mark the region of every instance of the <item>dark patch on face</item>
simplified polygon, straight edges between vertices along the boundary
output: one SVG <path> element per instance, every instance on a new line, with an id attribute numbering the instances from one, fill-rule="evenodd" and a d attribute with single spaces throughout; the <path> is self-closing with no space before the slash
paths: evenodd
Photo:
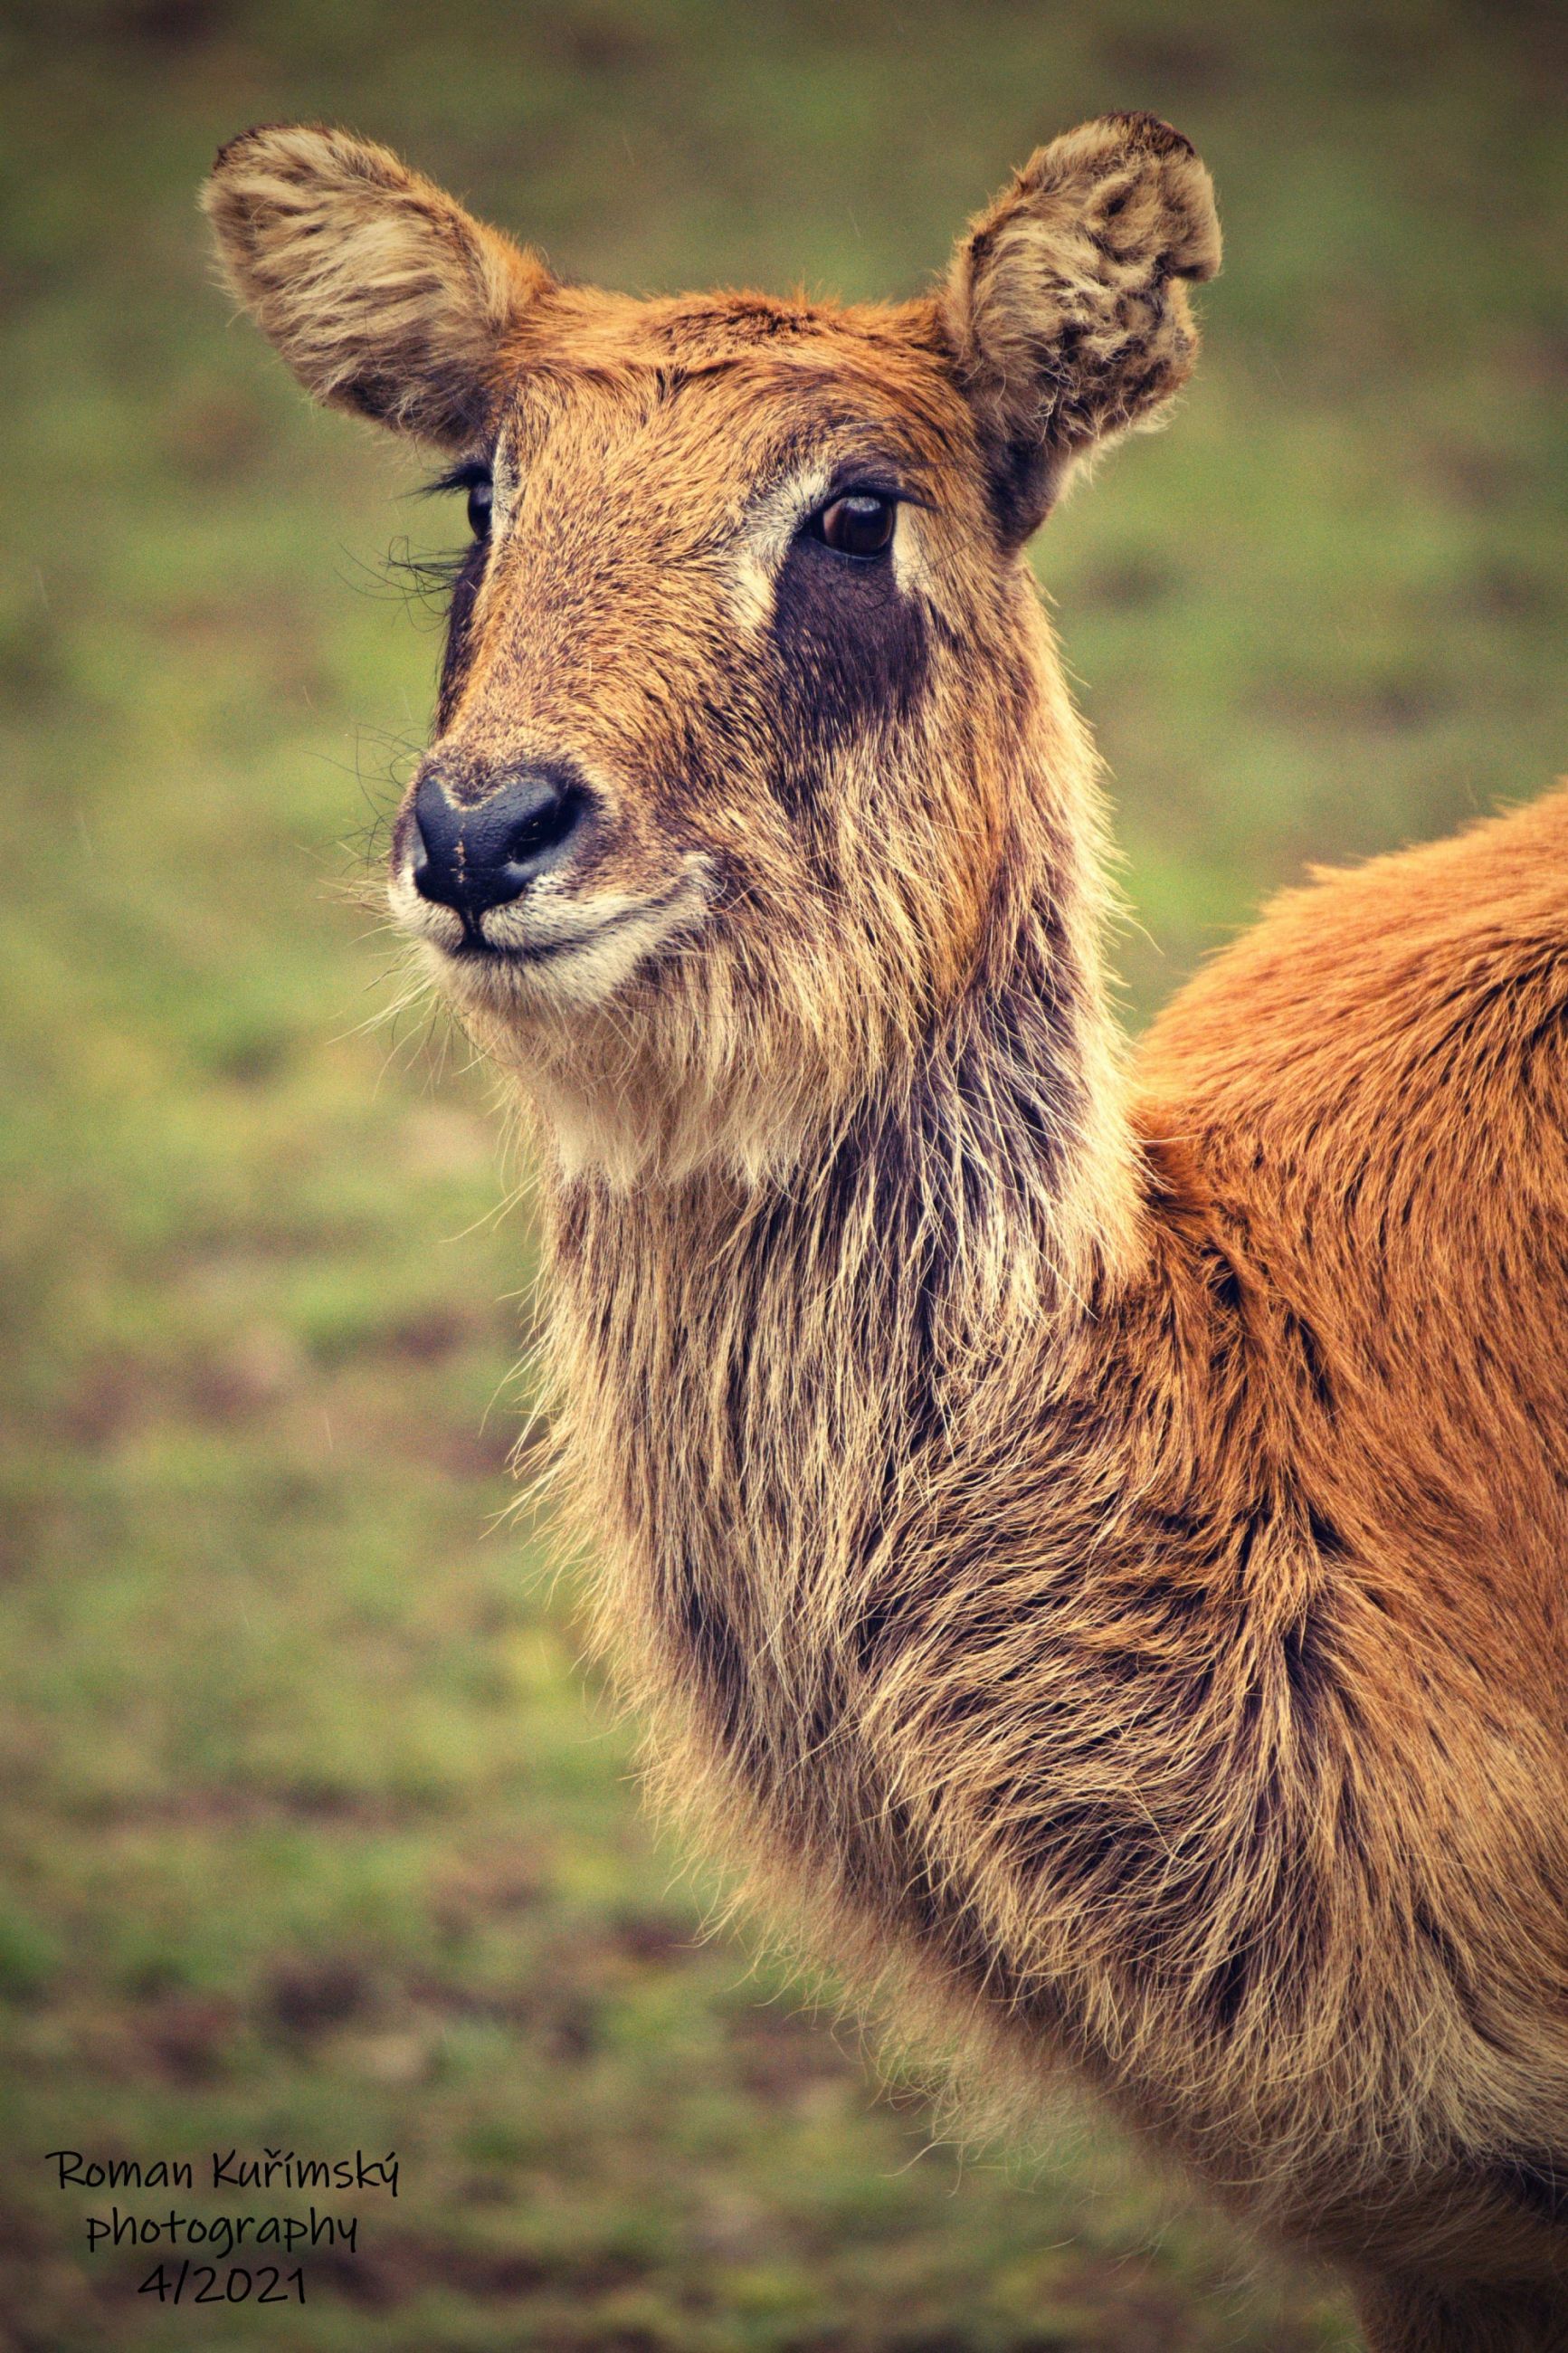
<path id="1" fill-rule="evenodd" d="M 472 617 L 489 553 L 489 542 L 476 542 L 467 552 L 453 586 L 445 647 L 438 687 L 437 723 L 437 733 L 447 725 L 472 655 Z"/>
<path id="2" fill-rule="evenodd" d="M 366 368 L 356 375 L 344 381 L 337 389 L 337 398 L 359 415 L 373 422 L 384 423 L 396 415 L 405 391 L 395 377 Z"/>
<path id="3" fill-rule="evenodd" d="M 831 767 L 835 754 L 858 736 L 889 723 L 907 723 L 928 691 L 928 620 L 922 601 L 900 590 L 889 557 L 860 562 L 839 554 L 798 533 L 779 574 L 771 633 L 778 682 L 781 754 L 775 772 L 781 798 L 794 815 L 808 812 L 818 779 Z"/>

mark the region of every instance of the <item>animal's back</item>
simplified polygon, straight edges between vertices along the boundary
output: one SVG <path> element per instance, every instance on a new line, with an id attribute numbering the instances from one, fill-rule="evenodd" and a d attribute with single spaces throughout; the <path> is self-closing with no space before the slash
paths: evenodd
<path id="1" fill-rule="evenodd" d="M 1230 1269 L 1258 1358 L 1268 1364 L 1279 1440 L 1310 1500 L 1326 1575 L 1361 1630 L 1340 1659 L 1360 1785 L 1390 1834 L 1416 1933 L 1432 1940 L 1456 2000 L 1447 2082 L 1459 2175 L 1488 2185 L 1479 2235 L 1501 2247 L 1528 2206 L 1556 2243 L 1568 2122 L 1568 789 L 1520 811 L 1288 893 L 1176 997 L 1152 1028 L 1139 1060 L 1140 1120 L 1153 1175 Z"/>
<path id="2" fill-rule="evenodd" d="M 1141 1058 L 1141 1119 L 1155 1169 L 1219 1240 L 1274 1361 L 1279 1415 L 1329 1542 L 1389 1629 L 1381 1680 L 1363 1694 L 1370 1724 L 1404 1713 L 1444 1729 L 1445 1770 L 1458 1776 L 1458 1820 L 1432 1833 L 1464 1848 L 1476 1929 L 1512 1938 L 1510 2017 L 1558 2015 L 1559 2065 L 1568 1977 L 1568 789 L 1520 811 L 1288 893 L 1176 997 L 1151 1031 Z"/>
<path id="3" fill-rule="evenodd" d="M 1180 991 L 1151 1027 L 1139 1059 L 1143 1092 L 1156 1103 L 1190 1103 L 1205 1125 L 1258 1120 L 1283 1135 L 1297 1105 L 1355 1094 L 1368 1113 L 1403 1072 L 1481 1090 L 1500 1080 L 1504 1101 L 1521 1068 L 1489 1057 L 1553 1042 L 1538 1025 L 1561 1017 L 1568 997 L 1568 778 L 1527 807 L 1482 820 L 1458 834 L 1343 870 L 1319 871 L 1309 884 L 1282 893 L 1252 925 Z M 1536 1076 L 1568 1095 L 1563 1056 L 1549 1054 Z M 1274 1082 L 1267 1100 L 1257 1094 L 1260 1073 Z"/>
<path id="4" fill-rule="evenodd" d="M 1366 1388 L 1504 1450 L 1513 1482 L 1536 1461 L 1548 1485 L 1533 1501 L 1555 1517 L 1568 1483 L 1568 787 L 1440 842 L 1327 875 L 1286 894 L 1175 998 L 1152 1029 L 1140 1057 L 1141 1125 L 1215 1207 L 1271 1282 L 1314 1316 L 1321 1356 L 1352 1391 Z"/>

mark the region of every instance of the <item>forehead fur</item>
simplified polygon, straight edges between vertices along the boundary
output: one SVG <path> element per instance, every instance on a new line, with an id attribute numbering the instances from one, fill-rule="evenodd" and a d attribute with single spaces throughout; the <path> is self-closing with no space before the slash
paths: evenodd
<path id="1" fill-rule="evenodd" d="M 924 344 L 931 364 L 939 364 L 945 349 L 934 302 L 847 305 L 830 301 L 777 298 L 743 289 L 640 299 L 594 288 L 558 286 L 517 327 L 515 347 L 522 353 L 549 343 L 564 343 L 583 364 L 701 366 L 772 350 L 836 351 L 885 363 Z"/>
<path id="2" fill-rule="evenodd" d="M 973 445 L 973 426 L 933 302 L 853 306 L 781 300 L 744 290 L 641 301 L 591 289 L 558 288 L 532 305 L 503 345 L 497 411 L 521 395 L 560 393 L 595 383 L 641 393 L 673 390 L 692 378 L 727 378 L 735 385 L 737 411 L 760 396 L 771 411 L 786 396 L 832 408 L 836 390 L 845 423 L 853 422 L 857 404 L 868 417 L 906 427 L 929 444 L 963 448 Z"/>

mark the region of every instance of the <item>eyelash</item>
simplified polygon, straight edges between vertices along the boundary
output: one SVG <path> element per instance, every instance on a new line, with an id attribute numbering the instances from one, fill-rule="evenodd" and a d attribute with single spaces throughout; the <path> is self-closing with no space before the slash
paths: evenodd
<path id="1" fill-rule="evenodd" d="M 493 493 L 493 480 L 490 467 L 485 460 L 476 459 L 463 462 L 426 485 L 427 493 L 434 495 L 462 491 L 468 492 L 468 519 L 475 542 L 480 542 L 489 537 Z M 476 516 L 483 514 L 483 527 Z"/>

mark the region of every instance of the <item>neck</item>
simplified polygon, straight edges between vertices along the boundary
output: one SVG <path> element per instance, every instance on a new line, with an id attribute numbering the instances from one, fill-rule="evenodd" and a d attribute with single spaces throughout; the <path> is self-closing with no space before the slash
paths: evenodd
<path id="1" fill-rule="evenodd" d="M 1172 1151 L 1134 1141 L 1101 986 L 1092 773 L 1082 751 L 1033 834 L 1044 855 L 996 905 L 973 977 L 902 1075 L 879 1088 L 786 1179 L 747 1181 L 713 1170 L 618 1190 L 602 1176 L 557 1179 L 547 1219 L 563 1482 L 578 1531 L 599 1562 L 602 1639 L 652 1731 L 654 1780 L 808 1937 L 867 1987 L 895 1974 L 900 2006 L 1009 2058 L 989 2073 L 1026 2084 L 1047 2047 L 1063 2047 L 1118 2100 L 1205 2165 L 1235 2141 L 1279 2037 L 1328 2050 L 1344 2025 L 1312 1946 L 1324 1928 L 1322 1820 L 1350 1800 L 1334 1617 L 1355 1602 L 1315 1529 L 1225 1250 Z M 1283 2179 L 1349 2146 L 1320 2119 L 1313 2153 L 1260 2109 L 1246 2126 Z"/>
<path id="2" fill-rule="evenodd" d="M 752 1181 L 716 1169 L 621 1189 L 592 1176 L 557 1179 L 546 1219 L 565 1480 L 580 1528 L 602 1560 L 605 1631 L 639 1699 L 699 1740 L 756 1793 L 787 1788 L 837 1717 L 847 1670 L 880 1583 L 900 1573 L 899 1537 L 936 1474 L 1009 1426 L 1027 1430 L 1095 1296 L 1121 1279 L 1136 1253 L 1134 1159 L 1100 967 L 1101 893 L 1092 759 L 1063 696 L 1043 713 L 1053 765 L 1016 797 L 1031 848 L 1008 860 L 972 977 L 910 1059 L 786 1174 Z"/>

